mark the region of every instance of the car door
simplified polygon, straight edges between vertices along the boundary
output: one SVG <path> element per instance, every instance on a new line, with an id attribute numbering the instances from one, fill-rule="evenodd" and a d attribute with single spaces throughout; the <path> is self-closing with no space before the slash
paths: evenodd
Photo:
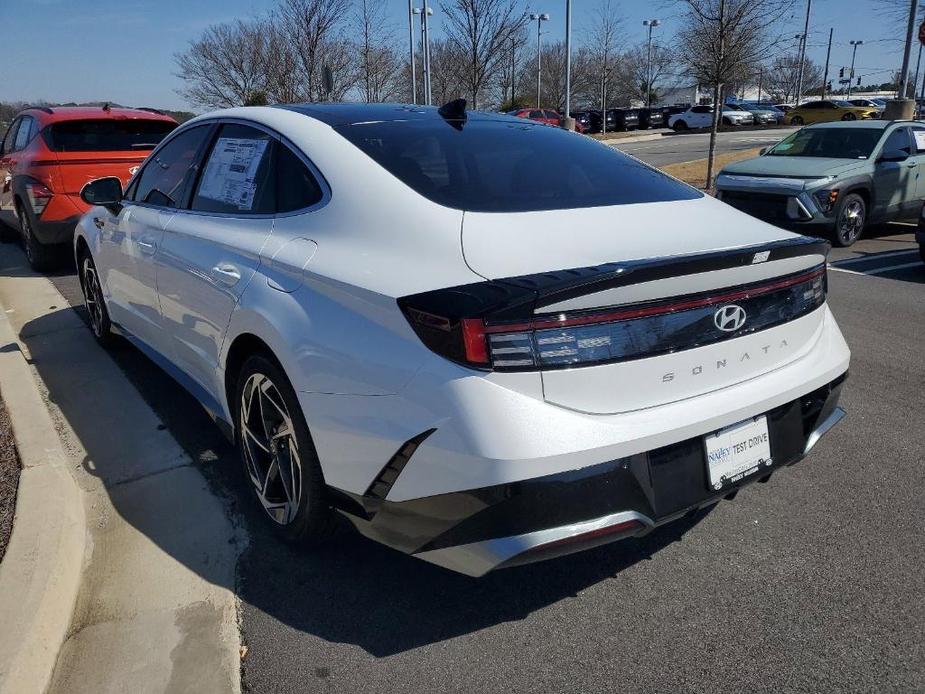
<path id="1" fill-rule="evenodd" d="M 689 110 L 691 121 L 687 124 L 692 128 L 700 128 L 709 127 L 712 123 L 712 108 L 708 106 L 695 106 Z"/>
<path id="2" fill-rule="evenodd" d="M 122 208 L 117 215 L 98 210 L 93 222 L 100 230 L 97 264 L 108 299 L 107 305 L 112 321 L 158 353 L 170 358 L 169 343 L 163 334 L 156 282 L 155 259 L 160 247 L 165 228 L 188 192 L 197 158 L 207 142 L 213 126 L 203 125 L 181 131 L 153 152 L 131 184 Z"/>
<path id="3" fill-rule="evenodd" d="M 925 126 L 912 124 L 911 128 L 912 140 L 911 147 L 913 156 L 917 165 L 915 169 L 915 176 L 916 182 L 914 199 L 910 202 L 910 206 L 917 215 L 920 212 L 923 200 L 925 202 Z"/>
<path id="4" fill-rule="evenodd" d="M 213 388 L 222 340 L 233 310 L 259 265 L 260 252 L 272 231 L 275 206 L 273 155 L 276 139 L 268 132 L 252 124 L 228 122 L 221 125 L 205 157 L 193 189 L 189 209 L 179 211 L 166 225 L 161 249 L 157 256 L 157 285 L 165 333 L 170 336 L 177 365 L 197 383 L 212 400 L 216 395 Z"/>
<path id="5" fill-rule="evenodd" d="M 10 217 L 13 209 L 12 204 L 13 195 L 12 188 L 12 181 L 13 169 L 16 163 L 14 148 L 16 137 L 22 118 L 13 119 L 12 125 L 8 129 L 0 146 L 0 213 L 6 218 Z"/>
<path id="6" fill-rule="evenodd" d="M 874 217 L 882 220 L 900 217 L 916 196 L 916 172 L 918 165 L 916 158 L 912 156 L 912 145 L 909 127 L 904 125 L 895 128 L 885 137 L 876 156 L 874 167 Z M 903 161 L 885 161 L 881 158 L 884 154 L 900 150 L 910 156 Z"/>

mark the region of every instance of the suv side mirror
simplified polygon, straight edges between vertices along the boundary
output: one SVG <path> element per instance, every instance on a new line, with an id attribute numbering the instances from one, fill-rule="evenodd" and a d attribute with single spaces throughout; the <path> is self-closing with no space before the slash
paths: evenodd
<path id="1" fill-rule="evenodd" d="M 902 162 L 909 158 L 909 153 L 901 149 L 897 149 L 895 150 L 889 150 L 882 153 L 879 159 L 882 162 Z"/>
<path id="2" fill-rule="evenodd" d="M 764 147 L 762 147 L 759 151 L 759 156 L 765 155 L 770 149 L 769 145 Z"/>
<path id="3" fill-rule="evenodd" d="M 83 186 L 80 192 L 80 197 L 82 201 L 91 206 L 102 206 L 117 214 L 121 210 L 123 197 L 122 182 L 118 177 L 104 177 L 90 182 Z"/>

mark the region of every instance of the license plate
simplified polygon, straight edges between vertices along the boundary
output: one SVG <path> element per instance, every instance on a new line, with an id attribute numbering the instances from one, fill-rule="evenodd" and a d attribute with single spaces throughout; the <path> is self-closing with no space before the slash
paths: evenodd
<path id="1" fill-rule="evenodd" d="M 719 490 L 752 474 L 771 464 L 770 443 L 766 416 L 762 415 L 727 427 L 713 434 L 705 436 L 706 455 L 710 486 L 715 490 Z"/>

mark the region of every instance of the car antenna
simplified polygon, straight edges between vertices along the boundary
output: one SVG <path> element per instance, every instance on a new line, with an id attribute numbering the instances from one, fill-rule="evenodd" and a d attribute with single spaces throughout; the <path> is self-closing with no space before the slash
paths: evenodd
<path id="1" fill-rule="evenodd" d="M 467 119 L 466 106 L 467 102 L 463 97 L 449 101 L 438 109 L 438 113 L 442 117 L 454 128 L 461 130 Z"/>

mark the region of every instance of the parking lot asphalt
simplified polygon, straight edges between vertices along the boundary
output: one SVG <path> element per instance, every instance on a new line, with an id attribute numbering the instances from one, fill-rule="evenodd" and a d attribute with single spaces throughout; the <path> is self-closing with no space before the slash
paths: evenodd
<path id="1" fill-rule="evenodd" d="M 678 135 L 670 134 L 656 140 L 622 144 L 617 140 L 612 145 L 655 166 L 663 166 L 669 164 L 706 158 L 708 154 L 709 133 L 685 133 Z M 750 149 L 771 145 L 796 131 L 796 128 L 783 128 L 764 131 L 756 130 L 736 131 L 720 133 L 717 142 L 717 154 Z"/>
<path id="2" fill-rule="evenodd" d="M 910 226 L 895 224 L 880 228 L 852 248 L 832 251 L 829 301 L 854 354 L 842 403 L 850 415 L 801 463 L 695 517 L 676 522 L 642 538 L 543 563 L 469 579 L 404 556 L 343 530 L 328 549 L 312 552 L 290 548 L 273 538 L 245 487 L 237 455 L 195 401 L 137 350 L 125 345 L 111 354 L 187 452 L 198 462 L 235 521 L 246 529 L 251 540 L 237 571 L 243 638 L 249 649 L 243 667 L 245 692 L 740 692 L 911 692 L 925 689 L 925 525 L 922 520 L 925 469 L 925 430 L 921 425 L 925 371 L 925 265 L 918 264 Z M 59 290 L 82 314 L 80 290 L 71 271 L 52 277 Z"/>

